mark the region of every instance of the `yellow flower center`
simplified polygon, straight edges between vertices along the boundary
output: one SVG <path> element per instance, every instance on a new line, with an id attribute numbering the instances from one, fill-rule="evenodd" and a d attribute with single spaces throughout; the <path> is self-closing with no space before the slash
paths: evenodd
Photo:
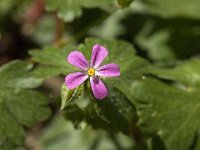
<path id="1" fill-rule="evenodd" d="M 88 70 L 88 74 L 89 76 L 93 76 L 95 74 L 95 70 L 93 68 L 89 68 Z"/>

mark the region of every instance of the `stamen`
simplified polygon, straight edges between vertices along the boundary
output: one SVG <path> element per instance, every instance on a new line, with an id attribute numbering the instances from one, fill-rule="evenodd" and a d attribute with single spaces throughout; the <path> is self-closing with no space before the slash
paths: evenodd
<path id="1" fill-rule="evenodd" d="M 90 76 L 94 76 L 95 74 L 95 70 L 93 68 L 89 68 L 88 71 L 88 75 Z"/>

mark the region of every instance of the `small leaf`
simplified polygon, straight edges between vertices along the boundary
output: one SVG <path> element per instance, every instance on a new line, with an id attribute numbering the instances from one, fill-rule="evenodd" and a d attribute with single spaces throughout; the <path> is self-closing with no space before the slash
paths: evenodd
<path id="1" fill-rule="evenodd" d="M 83 92 L 83 85 L 81 85 L 74 89 L 70 90 L 68 89 L 65 83 L 64 82 L 61 88 L 61 101 L 62 99 L 61 106 L 61 110 L 65 108 L 69 103 L 73 102 L 81 97 L 81 96 Z"/>

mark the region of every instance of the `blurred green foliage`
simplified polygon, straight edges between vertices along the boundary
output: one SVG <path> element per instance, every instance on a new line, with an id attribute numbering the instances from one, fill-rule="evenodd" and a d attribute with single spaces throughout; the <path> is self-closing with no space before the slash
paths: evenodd
<path id="1" fill-rule="evenodd" d="M 0 63 L 4 64 L 0 68 L 0 150 L 7 150 L 19 149 L 50 150 L 64 149 L 85 150 L 99 150 L 103 149 L 114 150 L 130 150 L 134 149 L 141 150 L 198 150 L 200 146 L 200 128 L 199 113 L 200 61 L 200 16 L 198 12 L 200 5 L 200 0 L 133 0 L 37 0 L 33 1 L 23 0 L 16 1 L 8 0 L 0 0 Z M 77 69 L 66 62 L 67 55 L 74 50 L 82 51 L 88 60 L 90 59 L 92 46 L 97 43 L 103 45 L 109 50 L 109 54 L 103 63 L 116 63 L 120 66 L 121 74 L 119 78 L 103 79 L 109 90 L 109 95 L 102 101 L 97 100 L 93 97 L 88 81 L 74 90 L 68 90 L 64 82 L 64 77 Z M 22 60 L 12 60 L 17 58 Z"/>

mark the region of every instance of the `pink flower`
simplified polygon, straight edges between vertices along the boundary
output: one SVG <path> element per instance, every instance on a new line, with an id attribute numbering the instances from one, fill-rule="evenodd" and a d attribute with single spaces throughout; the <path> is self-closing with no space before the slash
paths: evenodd
<path id="1" fill-rule="evenodd" d="M 71 65 L 73 65 L 81 70 L 81 72 L 77 72 L 73 73 L 70 74 L 65 77 L 65 82 L 67 86 L 69 89 L 73 89 L 82 84 L 85 80 L 89 78 L 92 91 L 94 95 L 97 99 L 101 99 L 105 98 L 108 94 L 108 90 L 104 84 L 99 77 L 112 77 L 119 76 L 120 74 L 120 70 L 117 64 L 109 64 L 101 66 L 100 65 L 105 58 L 108 54 L 108 50 L 104 47 L 98 44 L 94 44 L 92 51 L 92 54 L 90 64 L 89 63 L 81 52 L 77 51 L 72 52 L 68 55 L 67 60 Z"/>

